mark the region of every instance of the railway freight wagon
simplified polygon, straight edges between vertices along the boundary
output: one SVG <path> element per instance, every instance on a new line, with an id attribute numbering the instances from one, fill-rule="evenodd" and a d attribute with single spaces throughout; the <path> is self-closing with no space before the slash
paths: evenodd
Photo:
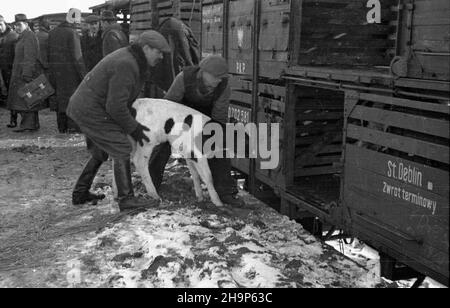
<path id="1" fill-rule="evenodd" d="M 426 275 L 448 285 L 449 271 L 449 178 L 450 2 L 446 0 L 382 0 L 378 1 L 356 0 L 203 0 L 202 5 L 202 55 L 221 54 L 228 60 L 232 90 L 230 117 L 242 123 L 279 123 L 281 163 L 274 169 L 262 170 L 260 159 L 236 159 L 233 163 L 235 168 L 248 176 L 250 190 L 255 192 L 257 182 L 270 186 L 282 199 L 281 211 L 294 219 L 324 223 L 332 227 L 315 230 L 326 239 L 333 236 L 335 230 L 343 230 L 347 235 L 356 236 L 380 251 L 382 275 L 391 279 L 401 279 Z"/>
<path id="2" fill-rule="evenodd" d="M 393 280 L 414 277 L 429 276 L 447 285 L 449 277 L 449 155 L 450 57 L 450 1 L 443 0 L 239 0 L 167 1 L 133 0 L 131 4 L 132 35 L 153 27 L 165 16 L 178 16 L 191 26 L 201 39 L 202 55 L 217 54 L 223 55 L 228 60 L 232 93 L 229 114 L 232 119 L 244 124 L 253 123 L 280 124 L 280 163 L 267 171 L 261 167 L 262 159 L 235 159 L 232 166 L 247 177 L 250 192 L 255 193 L 260 183 L 272 188 L 281 200 L 281 212 L 296 220 L 311 224 L 312 231 L 326 239 L 333 237 L 336 230 L 342 230 L 346 236 L 355 236 L 376 248 L 380 253 L 382 275 Z"/>

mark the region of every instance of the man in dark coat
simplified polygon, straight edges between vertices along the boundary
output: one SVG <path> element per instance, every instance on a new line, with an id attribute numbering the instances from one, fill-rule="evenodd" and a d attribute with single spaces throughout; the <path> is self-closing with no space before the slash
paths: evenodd
<path id="1" fill-rule="evenodd" d="M 58 129 L 60 133 L 75 132 L 79 131 L 77 125 L 66 115 L 66 111 L 69 100 L 83 79 L 86 74 L 86 71 L 82 55 L 80 39 L 76 29 L 76 25 L 73 18 L 66 18 L 68 19 L 49 32 L 49 53 L 50 75 L 50 80 L 55 89 L 55 96 L 57 103 L 57 108 L 56 106 Z"/>
<path id="2" fill-rule="evenodd" d="M 212 118 L 212 120 L 225 126 L 228 121 L 228 111 L 231 92 L 228 82 L 228 66 L 225 60 L 219 56 L 209 56 L 200 62 L 199 66 L 187 67 L 177 76 L 164 98 L 168 100 L 184 104 Z M 215 188 L 222 202 L 237 207 L 241 207 L 244 203 L 236 197 L 238 191 L 234 180 L 231 175 L 231 161 L 226 158 L 211 158 L 208 162 L 213 178 Z M 171 149 L 169 144 L 164 144 L 154 149 L 149 165 L 149 170 L 156 188 L 158 189 L 162 181 L 165 166 L 171 154 Z"/>
<path id="3" fill-rule="evenodd" d="M 121 26 L 117 23 L 117 19 L 112 11 L 107 10 L 102 12 L 101 19 L 101 24 L 103 32 L 102 37 L 103 43 L 103 57 L 104 57 L 118 49 L 128 46 L 128 41 L 127 37 L 123 31 Z"/>
<path id="4" fill-rule="evenodd" d="M 135 197 L 131 181 L 130 158 L 132 148 L 128 136 L 130 135 L 142 145 L 143 140 L 149 140 L 143 132 L 149 129 L 137 122 L 132 115 L 131 106 L 138 97 L 149 72 L 148 71 L 149 66 L 155 66 L 162 58 L 162 52 L 167 52 L 169 48 L 168 44 L 162 35 L 155 31 L 146 31 L 140 35 L 136 43 L 128 47 L 119 49 L 106 57 L 88 73 L 70 100 L 67 113 L 80 127 L 86 137 L 88 149 L 92 156 L 82 173 L 74 189 L 73 196 L 73 205 L 82 204 L 102 198 L 89 192 L 96 174 L 103 162 L 111 156 L 113 160 L 114 176 L 117 185 L 118 201 L 121 211 L 151 206 L 151 202 Z"/>
<path id="5" fill-rule="evenodd" d="M 102 33 L 100 30 L 100 24 L 99 26 L 100 19 L 97 15 L 90 15 L 84 20 L 88 27 L 83 33 L 81 40 L 81 44 L 83 56 L 87 71 L 89 71 L 93 69 L 103 57 L 102 42 Z"/>
<path id="6" fill-rule="evenodd" d="M 36 104 L 31 110 L 24 98 L 19 96 L 18 92 L 22 87 L 36 78 L 42 73 L 42 67 L 39 60 L 39 48 L 38 41 L 35 35 L 30 29 L 28 25 L 28 21 L 26 15 L 22 14 L 15 15 L 15 30 L 20 36 L 15 48 L 15 54 L 11 79 L 8 94 L 8 99 L 7 106 L 9 110 L 18 112 L 21 116 L 21 121 L 20 128 L 13 132 L 35 131 L 39 129 L 39 122 L 38 111 L 46 107 L 44 102 Z"/>
<path id="7" fill-rule="evenodd" d="M 11 77 L 14 58 L 15 46 L 18 40 L 19 35 L 7 25 L 3 17 L 0 14 L 0 69 L 5 88 L 7 92 L 9 86 Z M 10 123 L 6 126 L 12 128 L 17 126 L 17 113 L 11 111 Z"/>
<path id="8" fill-rule="evenodd" d="M 39 30 L 36 34 L 37 40 L 38 38 L 40 53 L 40 61 L 45 71 L 49 69 L 48 58 L 48 42 L 50 27 L 48 20 L 43 19 L 39 24 Z"/>
<path id="9" fill-rule="evenodd" d="M 155 76 L 157 76 L 156 84 L 166 92 L 172 84 L 174 79 L 182 70 L 185 67 L 198 65 L 200 60 L 199 44 L 193 34 L 192 30 L 180 20 L 173 17 L 169 17 L 160 24 L 159 31 L 167 40 L 171 49 L 171 53 L 164 56 L 163 62 L 158 65 L 155 71 Z"/>

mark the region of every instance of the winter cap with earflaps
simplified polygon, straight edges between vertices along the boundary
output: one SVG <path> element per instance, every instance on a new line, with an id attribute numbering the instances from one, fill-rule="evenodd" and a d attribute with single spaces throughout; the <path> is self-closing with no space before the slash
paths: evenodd
<path id="1" fill-rule="evenodd" d="M 205 72 L 209 73 L 215 77 L 218 78 L 223 78 L 228 77 L 228 66 L 226 61 L 223 57 L 215 55 L 210 55 L 201 61 L 199 65 L 200 69 Z"/>
<path id="2" fill-rule="evenodd" d="M 139 37 L 137 41 L 138 44 L 142 46 L 147 45 L 153 48 L 155 48 L 165 53 L 171 52 L 170 46 L 169 45 L 167 41 L 164 37 L 163 35 L 156 31 L 152 30 L 148 30 L 148 31 L 143 32 Z"/>
<path id="3" fill-rule="evenodd" d="M 70 24 L 80 24 L 81 22 L 82 15 L 80 10 L 75 8 L 71 8 L 67 14 L 66 17 L 66 21 Z"/>

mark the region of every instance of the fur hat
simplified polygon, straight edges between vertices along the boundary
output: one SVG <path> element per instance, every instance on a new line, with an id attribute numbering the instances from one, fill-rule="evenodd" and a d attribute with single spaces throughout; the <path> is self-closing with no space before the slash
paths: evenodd
<path id="1" fill-rule="evenodd" d="M 67 14 L 66 17 L 66 21 L 70 24 L 80 24 L 81 22 L 82 15 L 80 10 L 75 8 L 71 8 Z"/>

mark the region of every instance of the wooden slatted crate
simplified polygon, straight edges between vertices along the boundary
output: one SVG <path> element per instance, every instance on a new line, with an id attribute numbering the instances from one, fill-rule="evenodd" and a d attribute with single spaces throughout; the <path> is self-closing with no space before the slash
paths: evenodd
<path id="1" fill-rule="evenodd" d="M 342 151 L 344 99 L 342 92 L 327 90 L 318 88 L 304 87 L 297 87 L 295 107 L 296 116 L 296 143 L 295 166 L 295 177 L 315 176 L 340 173 L 342 169 L 341 163 Z"/>
<path id="2" fill-rule="evenodd" d="M 383 66 L 388 67 L 395 54 L 396 27 L 398 18 L 395 8 L 398 2 L 397 0 L 389 0 L 381 1 L 381 24 L 368 24 L 367 17 L 368 9 L 366 0 L 304 0 L 302 4 L 301 17 L 301 34 L 293 39 L 299 40 L 298 64 L 302 65 L 344 67 L 368 67 Z"/>

